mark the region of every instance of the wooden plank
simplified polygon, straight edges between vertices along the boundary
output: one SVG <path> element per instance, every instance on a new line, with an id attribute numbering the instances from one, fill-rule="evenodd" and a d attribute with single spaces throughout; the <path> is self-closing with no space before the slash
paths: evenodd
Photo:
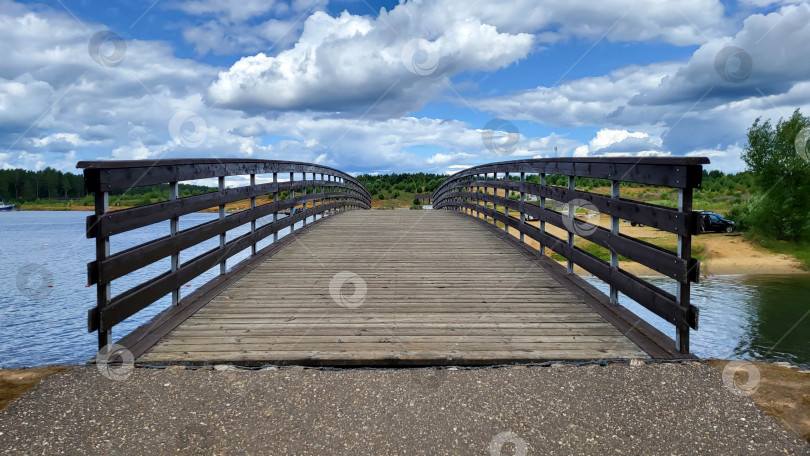
<path id="1" fill-rule="evenodd" d="M 674 349 L 673 340 L 651 325 L 624 307 L 610 303 L 609 297 L 600 291 L 577 275 L 567 273 L 565 268 L 552 260 L 502 232 L 479 220 L 475 221 L 483 224 L 497 235 L 521 251 L 536 264 L 540 265 L 553 277 L 558 280 L 577 296 L 630 339 L 654 358 L 671 359 L 696 359 L 695 355 L 681 353 Z M 465 215 L 457 214 L 460 218 Z"/>
<path id="2" fill-rule="evenodd" d="M 312 224 L 286 236 L 259 251 L 256 256 L 248 258 L 234 266 L 226 275 L 221 275 L 210 281 L 181 300 L 178 306 L 168 308 L 118 341 L 123 346 L 127 347 L 136 359 L 153 345 L 217 296 L 266 260 L 279 252 L 285 247 L 297 241 L 299 237 L 325 221 L 334 220 L 335 214 L 327 219 L 322 219 Z"/>
<path id="3" fill-rule="evenodd" d="M 642 350 L 542 268 L 527 260 L 518 250 L 465 219 L 445 211 L 355 211 L 334 219 L 300 237 L 295 248 L 288 246 L 238 280 L 139 357 L 141 362 L 231 362 L 242 363 L 283 362 L 320 365 L 386 365 L 471 364 L 558 359 L 605 359 L 648 356 Z M 338 305 L 329 287 L 337 272 L 357 273 L 367 287 L 364 301 L 355 309 Z M 485 244 L 487 249 L 469 248 Z"/>
<path id="4" fill-rule="evenodd" d="M 251 244 L 259 241 L 272 234 L 282 227 L 288 226 L 314 214 L 321 213 L 330 208 L 329 204 L 309 209 L 261 227 L 254 233 L 247 233 L 226 243 L 223 249 L 218 247 L 197 256 L 182 265 L 177 271 L 164 273 L 115 297 L 106 308 L 100 310 L 99 315 L 102 326 L 109 328 L 122 321 L 163 297 L 172 290 L 180 287 L 224 260 L 250 247 Z"/>
<path id="5" fill-rule="evenodd" d="M 608 263 L 576 247 L 571 247 L 564 241 L 554 236 L 542 232 L 536 227 L 526 224 L 520 225 L 518 219 L 511 218 L 507 219 L 504 215 L 488 208 L 480 207 L 476 209 L 488 216 L 513 226 L 521 232 L 536 240 L 541 244 L 570 259 L 576 264 L 600 279 L 617 288 L 623 293 L 657 315 L 675 325 L 685 325 L 696 329 L 697 322 L 697 309 L 693 306 L 685 308 L 678 305 L 674 296 L 647 282 L 620 269 L 617 272 L 611 269 Z M 457 203 L 465 207 L 472 206 L 467 203 Z"/>

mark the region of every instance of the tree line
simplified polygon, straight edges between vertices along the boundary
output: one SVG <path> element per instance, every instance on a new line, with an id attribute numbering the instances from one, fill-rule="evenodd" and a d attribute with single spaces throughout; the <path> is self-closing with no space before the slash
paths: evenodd
<path id="1" fill-rule="evenodd" d="M 93 197 L 85 192 L 83 175 L 59 171 L 49 167 L 43 170 L 35 171 L 20 169 L 0 170 L 0 200 L 11 203 L 26 203 L 41 200 L 80 200 L 80 205 L 93 205 Z M 168 200 L 169 192 L 168 183 L 159 185 L 143 186 L 111 193 L 110 205 L 138 205 L 149 204 L 153 202 Z M 179 196 L 189 196 L 218 190 L 213 187 L 185 184 L 180 184 L 178 188 Z"/>
<path id="2" fill-rule="evenodd" d="M 38 199 L 81 198 L 85 196 L 83 176 L 71 173 L 65 173 L 49 167 L 39 171 L 32 171 L 21 169 L 0 170 L 0 199 L 9 202 L 30 202 Z"/>
<path id="3" fill-rule="evenodd" d="M 363 174 L 356 177 L 369 191 L 373 195 L 386 194 L 391 195 L 396 192 L 411 193 L 431 193 L 448 177 L 445 175 L 419 172 L 421 173 L 397 173 L 378 175 Z"/>

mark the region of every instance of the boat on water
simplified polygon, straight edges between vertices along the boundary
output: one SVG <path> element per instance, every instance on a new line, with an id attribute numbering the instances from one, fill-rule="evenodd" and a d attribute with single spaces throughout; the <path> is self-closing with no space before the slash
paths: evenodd
<path id="1" fill-rule="evenodd" d="M 1 201 L 0 202 L 0 211 L 12 211 L 14 207 L 14 205 L 12 204 L 8 204 L 8 205 Z"/>

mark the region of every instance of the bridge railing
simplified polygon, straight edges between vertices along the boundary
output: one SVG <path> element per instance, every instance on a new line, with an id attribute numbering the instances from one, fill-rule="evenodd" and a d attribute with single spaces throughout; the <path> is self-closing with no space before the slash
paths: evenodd
<path id="1" fill-rule="evenodd" d="M 171 293 L 173 306 L 181 305 L 181 286 L 218 265 L 220 276 L 226 275 L 228 258 L 249 248 L 253 257 L 274 245 L 257 251 L 258 242 L 272 235 L 274 244 L 279 241 L 279 231 L 288 228 L 294 230 L 297 222 L 314 223 L 333 213 L 351 209 L 370 209 L 371 196 L 365 187 L 350 175 L 329 167 L 298 162 L 240 159 L 190 159 L 186 160 L 83 161 L 76 165 L 84 171 L 86 190 L 95 194 L 95 214 L 87 218 L 87 237 L 96 239 L 96 259 L 88 264 L 88 284 L 97 286 L 97 305 L 88 312 L 88 331 L 98 331 L 99 349 L 111 343 L 111 329 L 117 324 Z M 138 187 L 168 184 L 170 200 L 111 212 L 109 205 L 110 194 Z M 111 255 L 110 238 L 166 220 L 170 222 L 167 234 Z M 166 258 L 170 258 L 170 269 L 114 296 L 111 292 L 111 285 L 114 281 Z M 179 196 L 179 182 L 218 178 L 218 191 L 183 197 Z M 179 229 L 179 217 L 211 208 L 219 208 L 219 218 L 183 230 Z M 181 262 L 181 252 L 218 236 L 219 246 Z M 250 209 L 226 214 L 226 204 L 250 199 Z M 242 176 L 249 179 L 249 185 L 226 188 L 225 177 Z M 247 225 L 251 226 L 246 234 L 238 234 L 231 231 Z M 269 203 L 257 205 L 257 197 L 268 196 Z M 289 192 L 289 196 L 281 201 L 279 197 L 281 192 Z M 262 176 L 266 183 L 256 183 L 257 175 Z M 272 221 L 260 224 L 267 217 L 272 215 Z"/>
<path id="2" fill-rule="evenodd" d="M 617 305 L 620 292 L 676 327 L 676 348 L 682 353 L 689 353 L 689 330 L 698 328 L 698 308 L 690 304 L 690 283 L 697 282 L 699 277 L 699 261 L 691 257 L 691 236 L 698 233 L 699 217 L 692 210 L 693 190 L 701 185 L 703 164 L 709 163 L 708 159 L 700 157 L 618 157 L 614 158 L 572 158 L 523 160 L 493 163 L 467 169 L 450 176 L 433 193 L 434 209 L 455 210 L 491 222 L 509 232 L 510 228 L 516 230 L 522 243 L 526 235 L 540 244 L 540 254 L 546 255 L 546 247 L 567 259 L 567 273 L 573 274 L 575 264 L 610 286 L 610 304 Z M 665 207 L 622 197 L 620 191 L 623 182 L 678 189 L 678 208 Z M 677 237 L 677 251 L 668 250 L 636 238 L 620 233 L 620 219 L 674 233 Z M 620 267 L 620 257 L 634 261 L 676 281 L 676 293 L 672 294 Z M 610 195 L 600 194 L 576 189 L 577 177 L 610 180 Z M 576 217 L 576 207 L 611 216 L 609 229 Z M 611 261 L 606 261 L 576 245 L 576 238 L 583 238 L 608 250 Z M 547 177 L 553 175 L 567 176 L 567 187 L 547 185 Z M 563 230 L 565 238 L 557 237 L 546 230 L 547 225 Z M 536 182 L 527 182 L 529 175 L 537 175 Z M 533 195 L 534 202 L 527 200 L 527 195 Z M 539 221 L 536 227 L 530 220 Z M 509 198 L 514 193 L 519 199 Z"/>

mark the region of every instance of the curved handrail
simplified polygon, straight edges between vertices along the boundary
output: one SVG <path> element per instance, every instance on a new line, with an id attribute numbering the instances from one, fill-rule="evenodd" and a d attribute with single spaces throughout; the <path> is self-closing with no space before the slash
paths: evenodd
<path id="1" fill-rule="evenodd" d="M 371 209 L 371 194 L 357 179 L 337 169 L 315 164 L 287 161 L 243 159 L 172 159 L 167 160 L 83 161 L 76 165 L 84 171 L 86 190 L 95 195 L 95 214 L 87 218 L 87 238 L 96 238 L 96 259 L 88 264 L 88 283 L 97 285 L 97 305 L 88 313 L 88 330 L 99 332 L 99 349 L 110 343 L 112 327 L 170 293 L 173 306 L 181 305 L 180 287 L 211 268 L 220 265 L 220 278 L 227 273 L 227 259 L 247 248 L 251 248 L 251 257 L 261 254 L 278 242 L 280 230 L 287 228 L 294 230 L 297 222 L 315 223 L 332 214 L 351 209 Z M 169 200 L 116 211 L 109 211 L 109 192 L 158 184 L 169 184 Z M 170 231 L 167 235 L 116 253 L 110 254 L 110 237 L 166 220 L 170 221 Z M 111 282 L 167 257 L 171 259 L 171 269 L 115 296 L 111 296 Z M 219 191 L 184 197 L 178 195 L 179 182 L 218 178 Z M 214 207 L 219 207 L 219 218 L 181 231 L 179 227 L 179 217 Z M 218 236 L 219 246 L 180 264 L 180 252 Z M 249 176 L 251 185 L 225 189 L 225 176 Z M 250 208 L 233 214 L 225 214 L 226 204 L 250 199 Z M 251 231 L 226 242 L 226 233 L 249 223 Z M 273 244 L 257 252 L 257 243 L 272 235 Z M 271 182 L 256 184 L 256 175 L 272 175 Z M 256 205 L 256 198 L 263 195 L 273 196 L 268 204 Z M 289 198 L 280 201 L 279 193 L 289 191 Z M 260 225 L 260 219 L 273 216 L 273 221 Z M 282 181 L 278 174 L 288 178 Z"/>
<path id="2" fill-rule="evenodd" d="M 699 275 L 699 262 L 691 257 L 691 236 L 697 234 L 698 218 L 692 211 L 692 190 L 701 186 L 702 166 L 710 161 L 703 157 L 602 157 L 517 160 L 493 163 L 468 168 L 450 176 L 433 193 L 433 209 L 454 210 L 501 225 L 508 234 L 510 227 L 518 231 L 521 243 L 526 235 L 539 243 L 542 255 L 549 248 L 567 259 L 569 274 L 576 264 L 610 285 L 612 304 L 618 305 L 618 292 L 624 294 L 675 326 L 678 349 L 683 353 L 689 352 L 689 328 L 697 329 L 698 309 L 690 303 L 690 282 L 697 282 Z M 673 209 L 620 197 L 620 182 L 628 182 L 675 188 L 679 190 L 679 208 Z M 619 223 L 621 219 L 650 226 L 676 234 L 679 238 L 677 253 L 620 233 Z M 618 267 L 620 255 L 641 264 L 677 281 L 678 292 L 674 295 Z M 603 195 L 575 189 L 575 177 L 605 179 L 611 181 L 611 195 Z M 575 207 L 582 207 L 611 216 L 610 230 L 576 218 Z M 609 263 L 575 245 L 575 237 L 584 238 L 610 251 Z M 568 176 L 568 187 L 559 187 L 546 184 L 546 175 Z M 546 232 L 546 223 L 567 232 L 567 239 L 562 239 Z M 548 200 L 558 201 L 566 212 L 548 207 Z M 539 183 L 527 182 L 526 175 L 539 175 Z M 527 195 L 535 195 L 539 200 L 537 204 L 527 201 Z M 518 201 L 508 196 L 514 192 L 520 195 Z M 538 226 L 530 224 L 527 220 L 539 220 Z"/>

